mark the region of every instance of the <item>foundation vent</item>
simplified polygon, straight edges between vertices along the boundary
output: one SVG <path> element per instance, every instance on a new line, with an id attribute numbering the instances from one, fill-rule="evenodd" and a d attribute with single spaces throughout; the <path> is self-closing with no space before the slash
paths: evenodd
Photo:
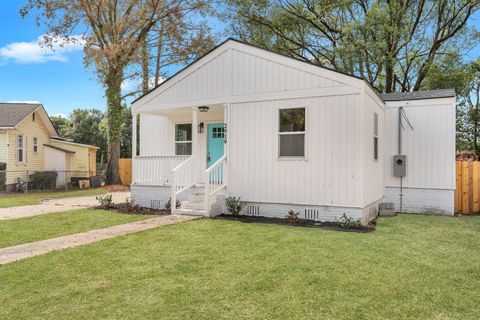
<path id="1" fill-rule="evenodd" d="M 254 215 L 258 216 L 260 213 L 259 206 L 250 205 L 249 207 L 248 205 L 247 211 L 248 215 Z"/>
<path id="2" fill-rule="evenodd" d="M 150 208 L 153 209 L 162 209 L 161 201 L 159 200 L 151 200 Z"/>
<path id="3" fill-rule="evenodd" d="M 304 218 L 308 220 L 319 220 L 320 216 L 319 210 L 315 209 L 305 209 L 304 212 Z"/>

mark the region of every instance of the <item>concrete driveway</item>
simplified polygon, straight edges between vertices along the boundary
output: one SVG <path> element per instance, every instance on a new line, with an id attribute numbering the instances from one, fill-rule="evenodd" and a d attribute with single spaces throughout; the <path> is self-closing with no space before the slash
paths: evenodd
<path id="1" fill-rule="evenodd" d="M 56 199 L 48 199 L 41 202 L 43 203 L 36 205 L 23 206 L 8 208 L 0 208 L 0 220 L 14 219 L 45 214 L 50 213 L 67 211 L 91 207 L 99 205 L 95 195 L 88 196 L 72 197 Z M 130 192 L 112 192 L 112 199 L 114 203 L 120 203 L 125 202 L 126 198 L 130 198 Z"/>

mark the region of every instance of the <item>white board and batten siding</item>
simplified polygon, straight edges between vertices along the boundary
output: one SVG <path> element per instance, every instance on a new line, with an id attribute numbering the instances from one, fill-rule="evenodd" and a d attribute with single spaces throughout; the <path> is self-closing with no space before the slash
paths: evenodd
<path id="1" fill-rule="evenodd" d="M 360 129 L 361 108 L 357 107 L 359 95 L 327 97 L 232 104 L 229 110 L 230 123 L 228 132 L 230 191 L 251 202 L 283 203 L 346 207 L 361 207 L 363 202 L 362 196 L 361 163 L 361 137 L 358 133 Z M 305 159 L 285 159 L 279 157 L 278 114 L 280 108 L 293 108 L 306 108 L 306 116 Z"/>
<path id="2" fill-rule="evenodd" d="M 386 102 L 386 125 L 389 129 L 387 133 L 385 168 L 385 183 L 387 200 L 395 203 L 399 208 L 400 178 L 393 176 L 393 167 L 392 156 L 398 154 L 398 113 L 399 107 L 404 107 L 405 112 L 413 127 L 413 131 L 407 125 L 402 132 L 402 154 L 407 155 L 407 174 L 403 179 L 404 195 L 403 199 L 405 211 L 410 212 L 454 214 L 453 202 L 455 185 L 455 98 L 436 99 L 394 102 Z"/>
<path id="3" fill-rule="evenodd" d="M 362 81 L 351 77 L 326 70 L 279 55 L 274 55 L 264 50 L 232 42 L 227 42 L 173 77 L 156 90 L 155 94 L 147 95 L 135 102 L 133 106 L 134 112 L 149 112 L 153 113 L 158 110 L 194 106 L 265 100 L 288 98 L 297 97 L 315 96 L 322 95 L 320 88 L 325 90 L 333 94 L 328 88 L 336 88 L 340 93 L 342 90 L 359 92 L 363 85 Z"/>

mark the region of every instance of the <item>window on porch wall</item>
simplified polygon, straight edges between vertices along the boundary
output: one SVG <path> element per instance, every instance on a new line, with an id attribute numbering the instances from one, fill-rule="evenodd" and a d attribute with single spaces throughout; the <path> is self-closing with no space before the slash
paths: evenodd
<path id="1" fill-rule="evenodd" d="M 175 155 L 192 155 L 192 124 L 176 124 L 175 129 Z"/>

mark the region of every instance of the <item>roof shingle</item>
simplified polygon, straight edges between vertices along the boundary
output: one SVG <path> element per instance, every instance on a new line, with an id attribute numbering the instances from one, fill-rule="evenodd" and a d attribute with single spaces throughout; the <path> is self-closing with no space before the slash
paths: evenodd
<path id="1" fill-rule="evenodd" d="M 4 128 L 15 127 L 19 123 L 27 116 L 36 109 L 42 105 L 38 104 L 15 103 L 0 103 L 0 127 L 6 127 Z"/>
<path id="2" fill-rule="evenodd" d="M 455 97 L 456 95 L 454 89 L 442 89 L 438 90 L 423 91 L 409 92 L 401 92 L 384 94 L 380 94 L 380 97 L 385 101 L 394 101 L 415 100 L 430 99 Z"/>

